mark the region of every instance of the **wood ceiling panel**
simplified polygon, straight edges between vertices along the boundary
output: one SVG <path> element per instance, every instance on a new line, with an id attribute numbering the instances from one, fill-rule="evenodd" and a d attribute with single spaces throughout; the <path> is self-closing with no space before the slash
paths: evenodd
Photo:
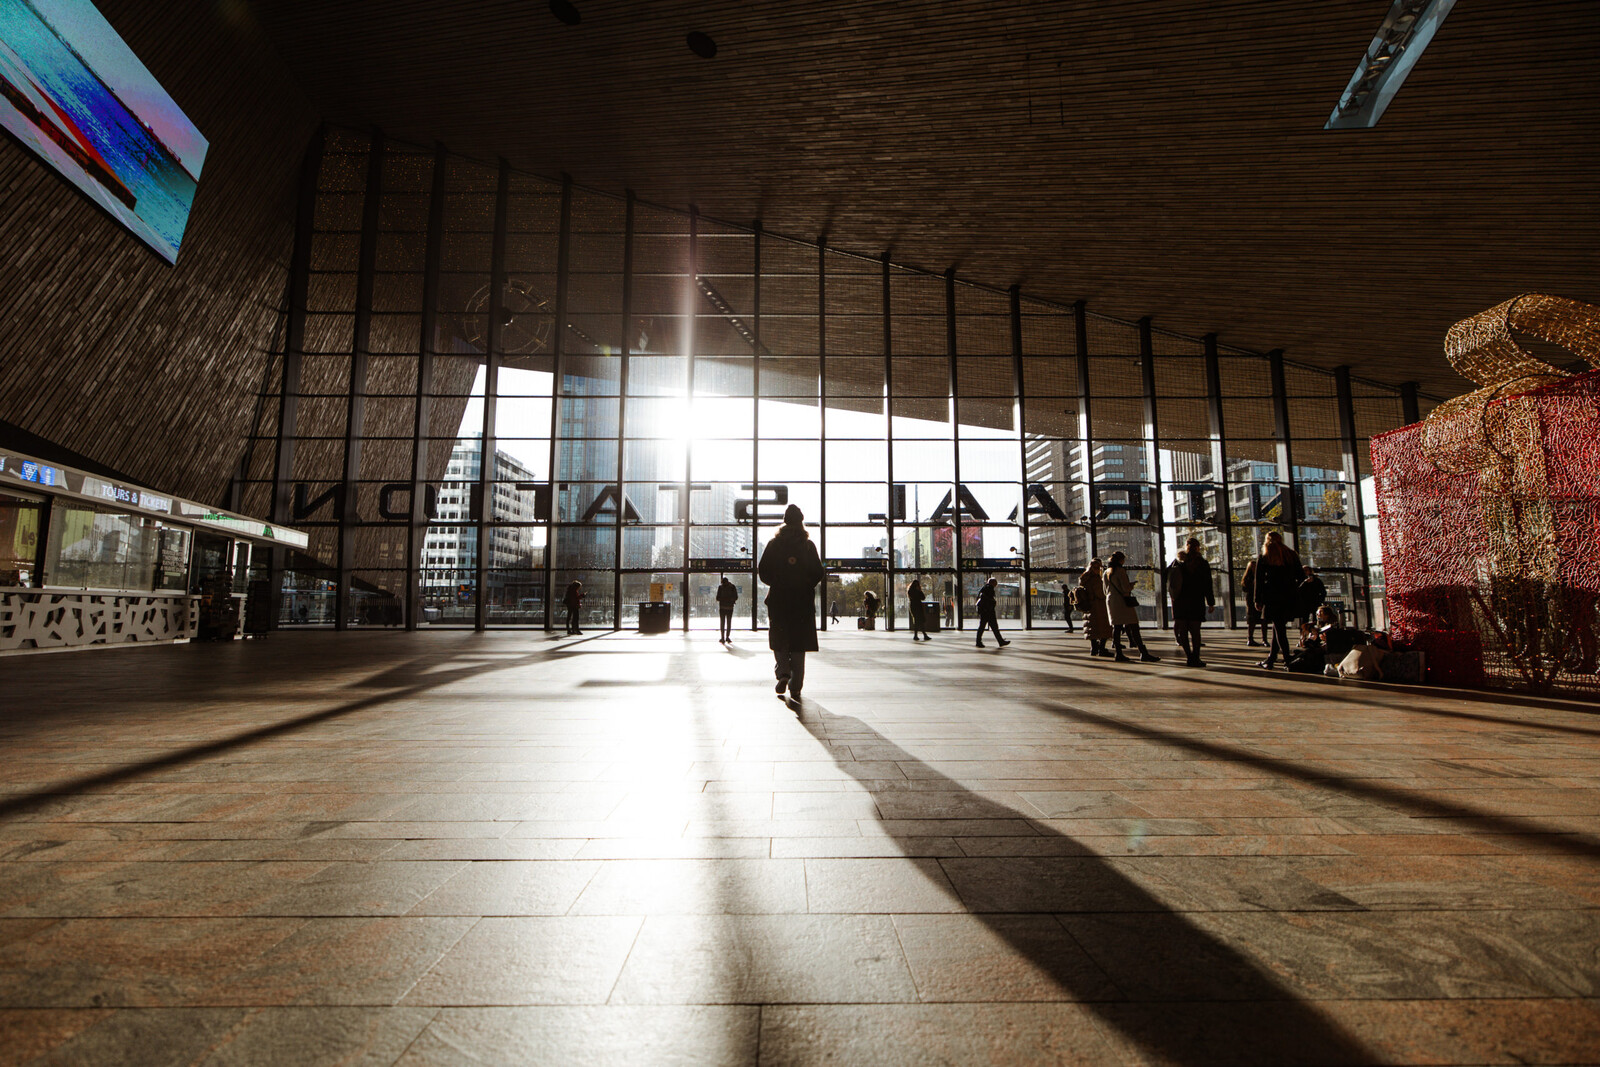
<path id="1" fill-rule="evenodd" d="M 963 0 L 864 0 L 853 4 L 578 2 L 582 25 L 562 26 L 538 0 L 395 0 L 334 3 L 255 0 L 254 9 L 308 92 L 332 121 L 379 125 L 392 135 L 554 175 L 566 171 L 582 184 L 747 223 L 871 255 L 888 248 L 896 261 L 1064 301 L 1087 299 L 1093 309 L 1263 350 L 1282 346 L 1291 358 L 1395 382 L 1411 378 L 1446 396 L 1462 386 L 1441 357 L 1449 324 L 1521 291 L 1544 290 L 1600 303 L 1596 270 L 1600 7 L 1591 0 L 1529 0 L 1457 5 L 1376 130 L 1330 133 L 1321 128 L 1387 8 L 1385 0 L 1274 4 L 1180 0 L 1000 5 Z M 688 29 L 711 33 L 721 51 L 701 61 L 683 43 Z"/>

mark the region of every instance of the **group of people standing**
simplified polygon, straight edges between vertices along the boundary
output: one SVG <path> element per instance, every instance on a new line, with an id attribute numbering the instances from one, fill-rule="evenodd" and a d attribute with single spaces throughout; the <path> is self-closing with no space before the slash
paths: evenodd
<path id="1" fill-rule="evenodd" d="M 1109 556 L 1109 566 L 1098 557 L 1092 559 L 1071 596 L 1071 605 L 1085 616 L 1084 633 L 1090 644 L 1090 656 L 1114 658 L 1118 662 L 1131 662 L 1123 649 L 1123 638 L 1127 637 L 1130 647 L 1138 649 L 1141 662 L 1157 662 L 1160 658 L 1149 651 L 1142 638 L 1138 614 L 1138 602 L 1133 583 L 1125 568 L 1126 556 L 1121 550 Z M 1113 650 L 1107 650 L 1106 641 L 1113 642 Z"/>
<path id="2" fill-rule="evenodd" d="M 1303 566 L 1297 554 L 1284 543 L 1281 532 L 1273 531 L 1265 536 L 1260 555 L 1247 565 L 1242 582 L 1247 608 L 1249 645 L 1258 647 L 1253 634 L 1258 625 L 1270 646 L 1268 657 L 1257 665 L 1272 670 L 1280 655 L 1287 666 L 1290 654 L 1287 626 L 1296 618 L 1313 618 L 1326 601 L 1326 586 L 1309 566 Z M 1120 662 L 1128 662 L 1122 643 L 1125 636 L 1146 663 L 1159 660 L 1145 647 L 1139 627 L 1137 596 L 1125 568 L 1124 552 L 1113 552 L 1105 569 L 1099 557 L 1092 559 L 1071 596 L 1071 605 L 1085 616 L 1084 630 L 1094 656 L 1111 656 Z M 1190 538 L 1165 571 L 1166 592 L 1170 600 L 1176 640 L 1184 652 L 1186 666 L 1205 667 L 1200 657 L 1202 623 L 1215 606 L 1213 571 L 1198 539 Z M 1113 650 L 1107 651 L 1106 641 L 1113 641 Z"/>
<path id="3" fill-rule="evenodd" d="M 1268 657 L 1257 664 L 1264 669 L 1273 669 L 1280 658 L 1288 665 L 1291 652 L 1287 625 L 1297 618 L 1313 619 L 1326 601 L 1326 587 L 1310 566 L 1303 565 L 1295 551 L 1284 543 L 1281 533 L 1274 531 L 1265 536 L 1260 556 L 1248 563 L 1241 582 L 1247 605 L 1247 642 L 1252 647 L 1256 647 L 1255 630 L 1259 626 L 1268 649 Z"/>
<path id="4" fill-rule="evenodd" d="M 801 509 L 791 504 L 784 513 L 782 527 L 761 552 L 756 574 L 767 587 L 768 643 L 774 657 L 775 693 L 797 703 L 804 687 L 807 654 L 818 649 L 815 589 L 826 579 L 818 549 L 804 528 Z M 1280 656 L 1288 666 L 1291 654 L 1286 626 L 1297 616 L 1315 616 L 1327 595 L 1322 582 L 1274 530 L 1265 537 L 1260 555 L 1247 566 L 1242 582 L 1248 610 L 1249 643 L 1255 646 L 1254 631 L 1258 624 L 1270 645 L 1268 657 L 1258 665 L 1271 670 Z M 1124 646 L 1137 650 L 1141 662 L 1159 662 L 1144 642 L 1140 628 L 1138 598 L 1122 551 L 1115 551 L 1105 561 L 1094 557 L 1069 596 L 1071 607 L 1082 613 L 1091 655 L 1131 663 Z M 1176 637 L 1188 666 L 1201 667 L 1201 624 L 1216 604 L 1212 569 L 1199 540 L 1191 537 L 1165 571 L 1166 592 L 1171 602 Z M 979 623 L 975 645 L 984 648 L 983 633 L 990 630 L 1001 647 L 1010 644 L 1000 633 L 997 616 L 997 579 L 990 577 L 975 598 Z M 907 590 L 913 640 L 931 640 L 926 621 L 927 597 L 919 578 L 913 578 Z M 716 594 L 720 618 L 720 641 L 729 642 L 738 589 L 724 577 Z M 577 611 L 582 599 L 582 584 L 575 581 L 566 593 L 570 632 L 575 632 Z"/>

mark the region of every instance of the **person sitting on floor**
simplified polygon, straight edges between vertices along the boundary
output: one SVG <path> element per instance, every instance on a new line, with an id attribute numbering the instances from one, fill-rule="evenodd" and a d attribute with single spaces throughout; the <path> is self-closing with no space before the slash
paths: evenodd
<path id="1" fill-rule="evenodd" d="M 1300 637 L 1295 649 L 1291 652 L 1287 660 L 1287 667 L 1290 672 L 1297 673 L 1320 674 L 1324 672 L 1326 662 L 1324 641 L 1316 627 L 1308 623 L 1303 623 L 1300 628 Z"/>
<path id="2" fill-rule="evenodd" d="M 1325 604 L 1317 609 L 1316 620 L 1323 647 L 1326 665 L 1336 668 L 1353 649 L 1369 644 L 1370 638 L 1365 632 L 1356 628 L 1343 626 L 1335 609 Z"/>

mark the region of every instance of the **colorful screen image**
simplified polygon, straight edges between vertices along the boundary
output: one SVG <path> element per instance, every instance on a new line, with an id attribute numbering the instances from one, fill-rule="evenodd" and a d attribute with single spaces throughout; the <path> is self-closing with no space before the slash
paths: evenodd
<path id="1" fill-rule="evenodd" d="M 175 264 L 209 144 L 88 0 L 0 0 L 0 124 L 170 262 Z"/>

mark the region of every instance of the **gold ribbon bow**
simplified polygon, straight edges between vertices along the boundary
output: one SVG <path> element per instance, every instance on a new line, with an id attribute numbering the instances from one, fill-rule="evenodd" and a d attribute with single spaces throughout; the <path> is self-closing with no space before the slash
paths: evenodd
<path id="1" fill-rule="evenodd" d="M 1524 294 L 1458 322 L 1446 333 L 1445 350 L 1452 367 L 1480 388 L 1437 406 L 1424 421 L 1422 444 L 1424 455 L 1440 470 L 1455 473 L 1481 470 L 1514 461 L 1518 451 L 1513 422 L 1513 406 L 1491 402 L 1568 378 L 1569 372 L 1537 358 L 1519 344 L 1512 330 L 1559 345 L 1600 368 L 1600 307 L 1546 294 Z"/>

